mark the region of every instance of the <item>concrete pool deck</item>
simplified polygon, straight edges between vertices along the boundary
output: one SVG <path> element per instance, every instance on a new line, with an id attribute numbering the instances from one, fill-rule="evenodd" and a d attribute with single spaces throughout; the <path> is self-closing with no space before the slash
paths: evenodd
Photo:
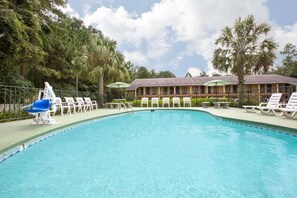
<path id="1" fill-rule="evenodd" d="M 128 112 L 124 110 L 112 109 L 99 109 L 89 112 L 62 116 L 58 115 L 53 117 L 58 123 L 51 125 L 32 125 L 33 121 L 32 119 L 23 120 L 11 122 L 4 123 L 0 123 L 0 154 L 5 152 L 8 150 L 37 137 L 58 129 L 83 121 L 105 116 L 114 115 Z M 289 119 L 290 118 L 271 116 L 263 115 L 259 113 L 248 113 L 243 109 L 237 108 L 221 109 L 217 109 L 212 107 L 208 108 L 197 107 L 193 108 L 134 108 L 134 111 L 148 110 L 155 109 L 175 109 L 198 110 L 207 112 L 213 115 L 225 118 L 240 120 L 245 121 L 255 122 L 272 126 L 272 128 L 279 128 L 283 127 L 286 128 L 290 128 L 292 132 L 297 132 L 297 117 Z"/>

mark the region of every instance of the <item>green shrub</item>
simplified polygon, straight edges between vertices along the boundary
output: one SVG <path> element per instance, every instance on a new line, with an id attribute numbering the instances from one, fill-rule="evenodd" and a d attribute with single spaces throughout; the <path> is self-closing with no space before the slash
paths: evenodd
<path id="1" fill-rule="evenodd" d="M 200 107 L 202 106 L 202 102 L 209 102 L 211 107 L 212 105 L 213 107 L 213 102 L 219 101 L 218 100 L 210 98 L 191 98 L 191 101 L 192 107 Z M 132 101 L 132 106 L 134 107 L 140 107 L 141 105 L 141 99 L 140 99 Z M 230 106 L 234 106 L 233 107 L 237 106 L 237 103 L 231 98 L 229 98 Z M 225 99 L 220 99 L 221 102 L 228 102 L 228 98 L 223 98 Z M 159 99 L 159 107 L 162 107 L 162 99 Z M 170 98 L 170 107 L 172 107 L 173 101 L 172 103 L 172 98 Z M 183 103 L 182 96 L 181 98 L 181 106 L 182 108 L 184 104 Z M 151 106 L 151 100 L 149 100 L 148 105 L 150 108 Z"/>

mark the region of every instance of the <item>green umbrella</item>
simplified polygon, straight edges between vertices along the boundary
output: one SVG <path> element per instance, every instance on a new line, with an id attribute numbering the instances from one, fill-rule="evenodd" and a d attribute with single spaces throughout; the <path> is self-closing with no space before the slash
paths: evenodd
<path id="1" fill-rule="evenodd" d="M 209 81 L 203 84 L 203 85 L 208 86 L 222 86 L 232 84 L 228 81 L 220 80 L 212 80 L 210 81 Z"/>
<path id="2" fill-rule="evenodd" d="M 107 86 L 107 87 L 112 88 L 125 88 L 130 87 L 130 84 L 122 82 L 114 82 L 116 83 L 112 83 L 108 85 Z"/>
<path id="3" fill-rule="evenodd" d="M 217 88 L 218 86 L 222 86 L 231 84 L 231 82 L 222 80 L 212 80 L 210 81 L 209 81 L 203 84 L 203 85 L 208 86 L 215 86 L 215 91 L 216 95 L 218 93 Z"/>

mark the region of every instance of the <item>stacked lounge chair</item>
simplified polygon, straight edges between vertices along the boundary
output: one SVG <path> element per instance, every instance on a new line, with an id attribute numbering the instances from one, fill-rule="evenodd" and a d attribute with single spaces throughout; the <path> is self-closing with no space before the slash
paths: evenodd
<path id="1" fill-rule="evenodd" d="M 276 110 L 274 110 L 275 115 L 276 114 L 275 111 L 279 111 L 282 113 L 279 115 L 284 115 L 285 117 L 292 118 L 296 115 L 297 115 L 297 92 L 293 92 L 290 97 L 288 103 L 284 106 L 286 107 L 280 108 L 279 108 Z"/>
<path id="2" fill-rule="evenodd" d="M 271 110 L 269 109 L 274 108 L 278 108 L 279 106 L 278 107 L 282 94 L 283 93 L 273 93 L 270 98 L 268 102 L 269 103 L 261 103 L 257 106 L 243 106 L 247 112 L 254 112 L 255 114 L 257 108 L 259 110 L 263 113 L 265 113 L 268 114 Z"/>

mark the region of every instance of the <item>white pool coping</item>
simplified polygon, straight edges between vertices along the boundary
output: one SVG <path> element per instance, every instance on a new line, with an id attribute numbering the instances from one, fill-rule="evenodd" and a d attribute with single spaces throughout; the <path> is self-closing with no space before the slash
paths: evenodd
<path id="1" fill-rule="evenodd" d="M 75 124 L 102 117 L 132 112 L 131 111 L 112 109 L 98 109 L 90 112 L 61 116 L 56 116 L 52 117 L 58 122 L 53 125 L 34 125 L 32 119 L 4 123 L 0 123 L 0 162 L 17 152 L 23 150 L 23 147 L 27 147 L 68 129 L 76 125 Z M 291 129 L 293 133 L 297 131 L 297 117 L 291 119 L 283 117 L 269 116 L 258 113 L 247 113 L 244 109 L 234 108 L 224 109 L 195 107 L 196 108 L 134 108 L 134 111 L 150 110 L 155 109 L 178 109 L 195 110 L 207 112 L 215 116 L 235 120 L 239 120 L 248 122 L 252 122 L 260 124 L 268 125 L 272 128 L 279 129 L 277 128 Z"/>

